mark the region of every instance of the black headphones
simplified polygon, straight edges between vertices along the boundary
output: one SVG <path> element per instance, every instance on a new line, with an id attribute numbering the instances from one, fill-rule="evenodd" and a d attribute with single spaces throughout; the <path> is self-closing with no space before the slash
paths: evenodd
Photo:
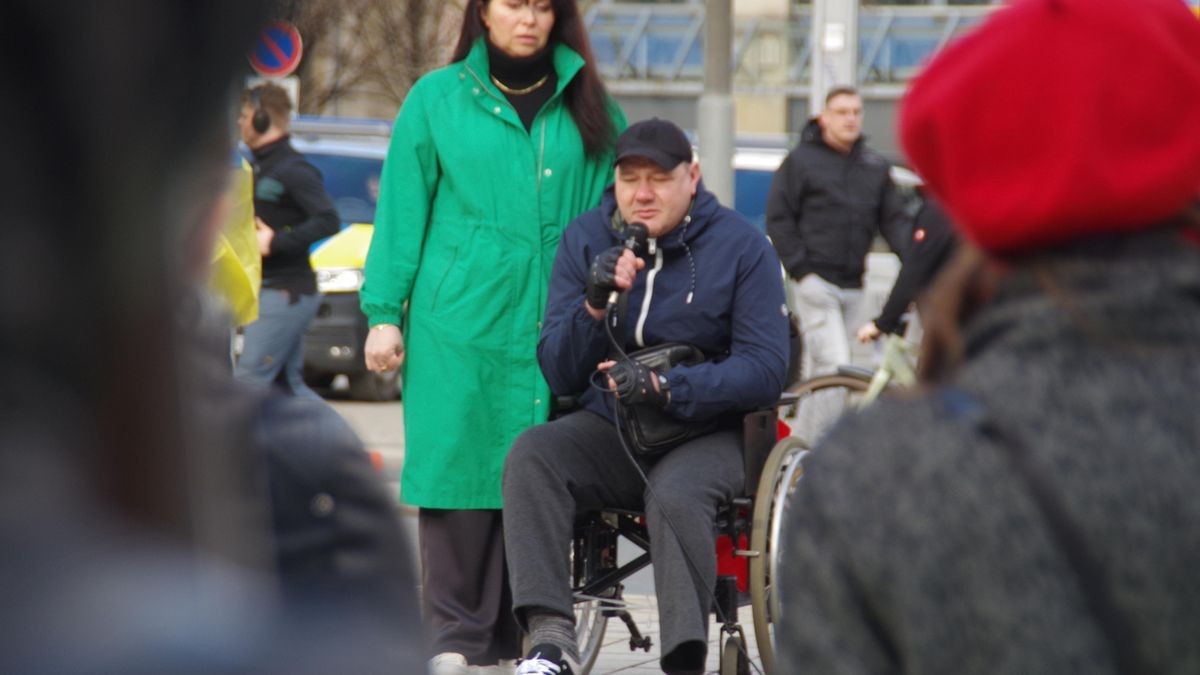
<path id="1" fill-rule="evenodd" d="M 250 97 L 254 110 L 251 122 L 254 130 L 260 134 L 264 133 L 269 129 L 271 122 L 270 116 L 261 104 L 261 88 L 255 88 L 250 90 Z"/>

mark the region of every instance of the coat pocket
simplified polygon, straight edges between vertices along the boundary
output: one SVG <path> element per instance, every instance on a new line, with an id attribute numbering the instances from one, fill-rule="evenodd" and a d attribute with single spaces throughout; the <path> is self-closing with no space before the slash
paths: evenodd
<path id="1" fill-rule="evenodd" d="M 436 311 L 438 304 L 438 300 L 448 277 L 453 273 L 459 254 L 459 248 L 456 246 L 451 248 L 446 265 L 442 270 L 435 284 L 431 295 L 430 308 L 432 311 Z"/>
<path id="2" fill-rule="evenodd" d="M 456 337 L 482 347 L 493 344 L 502 344 L 511 338 L 510 324 L 527 319 L 524 315 L 528 310 L 521 301 L 529 284 L 526 278 L 528 265 L 520 264 L 524 257 L 497 227 L 486 224 L 462 225 L 455 235 L 457 240 L 452 247 L 446 247 L 442 259 L 446 261 L 446 269 L 438 270 L 431 278 L 437 281 L 430 286 L 428 313 L 431 319 L 445 326 L 453 326 Z"/>

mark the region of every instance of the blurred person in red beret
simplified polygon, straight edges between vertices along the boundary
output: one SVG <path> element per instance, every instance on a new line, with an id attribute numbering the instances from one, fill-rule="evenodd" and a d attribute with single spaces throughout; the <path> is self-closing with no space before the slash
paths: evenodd
<path id="1" fill-rule="evenodd" d="M 966 242 L 934 284 L 922 365 L 925 386 L 910 397 L 886 399 L 840 423 L 804 461 L 805 475 L 791 502 L 781 544 L 785 561 L 776 628 L 783 672 L 856 673 L 1195 673 L 1200 671 L 1200 447 L 1200 236 L 1200 23 L 1179 0 L 1015 0 L 932 59 L 901 103 L 900 129 L 903 148 Z"/>

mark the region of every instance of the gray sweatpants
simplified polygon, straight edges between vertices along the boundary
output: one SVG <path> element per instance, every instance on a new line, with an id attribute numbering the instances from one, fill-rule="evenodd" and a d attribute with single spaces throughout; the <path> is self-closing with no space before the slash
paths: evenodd
<path id="1" fill-rule="evenodd" d="M 810 272 L 798 281 L 789 280 L 788 289 L 792 308 L 797 313 L 803 338 L 802 378 L 807 379 L 812 377 L 837 372 L 838 366 L 852 363 L 853 344 L 858 329 L 869 317 L 864 316 L 864 301 L 862 289 L 843 289 Z"/>
<path id="2" fill-rule="evenodd" d="M 516 440 L 506 462 L 503 480 L 505 539 L 514 609 L 524 627 L 523 609 L 538 607 L 573 617 L 569 569 L 569 549 L 575 513 L 609 507 L 645 511 L 650 537 L 650 549 L 659 610 L 663 658 L 685 643 L 700 641 L 686 650 L 702 649 L 707 637 L 709 607 L 716 574 L 714 522 L 718 505 L 742 491 L 744 476 L 739 432 L 721 431 L 684 444 L 650 465 L 644 465 L 657 500 L 652 497 L 619 444 L 613 423 L 589 411 L 579 411 L 523 432 Z M 684 557 L 685 551 L 700 575 L 695 579 Z M 676 537 L 663 515 L 664 510 L 679 531 Z"/>

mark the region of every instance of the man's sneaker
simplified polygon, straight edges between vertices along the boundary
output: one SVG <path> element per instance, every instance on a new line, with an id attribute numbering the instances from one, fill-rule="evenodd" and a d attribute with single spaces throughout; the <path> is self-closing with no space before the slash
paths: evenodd
<path id="1" fill-rule="evenodd" d="M 518 663 L 516 670 L 516 675 L 573 675 L 573 669 L 563 660 L 561 650 L 553 645 L 541 644 L 532 648 L 527 656 Z"/>
<path id="2" fill-rule="evenodd" d="M 445 652 L 437 655 L 430 660 L 429 665 L 429 675 L 469 675 L 469 671 L 466 657 L 462 654 L 449 652 Z"/>

